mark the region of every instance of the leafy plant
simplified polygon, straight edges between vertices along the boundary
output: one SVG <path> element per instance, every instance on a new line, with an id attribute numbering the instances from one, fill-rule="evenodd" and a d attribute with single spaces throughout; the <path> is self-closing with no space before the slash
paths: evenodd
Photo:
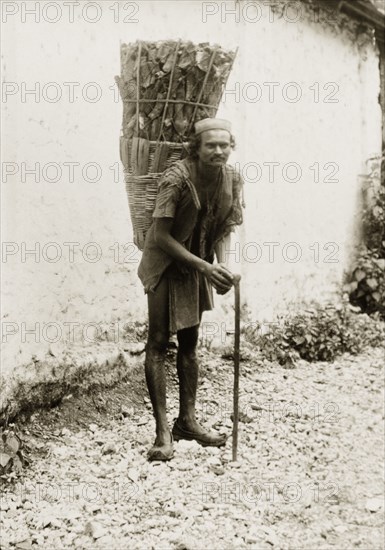
<path id="1" fill-rule="evenodd" d="M 348 275 L 344 290 L 348 292 L 351 303 L 358 306 L 361 310 L 370 314 L 377 312 L 385 319 L 385 225 L 385 156 L 369 159 L 369 174 L 365 176 L 363 190 L 365 206 L 362 212 L 363 242 L 358 252 L 352 272 Z"/>
<path id="2" fill-rule="evenodd" d="M 385 258 L 380 258 L 378 252 L 363 249 L 356 260 L 356 264 L 349 283 L 345 284 L 344 289 L 349 293 L 349 297 L 352 304 L 360 307 L 361 310 L 371 314 L 378 311 L 380 315 L 385 320 L 385 279 L 384 275 L 385 265 Z"/>
<path id="3" fill-rule="evenodd" d="M 10 428 L 0 429 L 0 477 L 3 479 L 11 479 L 17 475 L 22 469 L 24 458 L 22 451 L 22 443 L 20 437 L 16 434 L 15 429 Z"/>
<path id="4" fill-rule="evenodd" d="M 385 340 L 385 325 L 377 318 L 371 318 L 366 314 L 358 313 L 358 308 L 346 303 L 340 306 L 331 305 L 324 307 L 317 306 L 281 319 L 273 326 L 268 333 L 262 334 L 258 327 L 251 330 L 246 329 L 245 338 L 258 346 L 267 359 L 289 367 L 294 365 L 299 358 L 309 361 L 332 361 L 339 355 L 345 352 L 356 354 L 362 351 L 365 347 L 381 345 Z"/>

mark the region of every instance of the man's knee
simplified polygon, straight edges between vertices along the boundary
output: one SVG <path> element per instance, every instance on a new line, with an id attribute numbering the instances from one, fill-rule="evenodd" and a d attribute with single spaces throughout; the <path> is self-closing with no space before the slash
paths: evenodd
<path id="1" fill-rule="evenodd" d="M 199 330 L 199 326 L 195 326 L 185 329 L 181 330 L 177 332 L 177 337 L 180 350 L 186 353 L 195 354 L 196 349 L 198 341 Z"/>
<path id="2" fill-rule="evenodd" d="M 147 350 L 153 350 L 159 352 L 166 352 L 167 346 L 168 346 L 169 334 L 161 331 L 156 331 L 149 334 L 147 342 Z"/>

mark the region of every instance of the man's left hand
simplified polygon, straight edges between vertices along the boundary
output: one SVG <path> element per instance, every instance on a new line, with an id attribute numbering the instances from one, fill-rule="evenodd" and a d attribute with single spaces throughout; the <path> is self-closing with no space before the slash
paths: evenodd
<path id="1" fill-rule="evenodd" d="M 222 287 L 220 288 L 214 284 L 214 286 L 218 295 L 223 295 L 229 292 L 233 285 L 233 276 L 229 269 L 225 266 L 225 264 L 220 263 L 216 265 L 218 265 L 225 270 L 227 278 L 226 283 L 222 282 Z"/>
<path id="2" fill-rule="evenodd" d="M 216 289 L 216 293 L 219 295 L 223 295 L 227 293 L 228 293 L 231 288 L 232 284 L 229 288 L 222 290 Z"/>

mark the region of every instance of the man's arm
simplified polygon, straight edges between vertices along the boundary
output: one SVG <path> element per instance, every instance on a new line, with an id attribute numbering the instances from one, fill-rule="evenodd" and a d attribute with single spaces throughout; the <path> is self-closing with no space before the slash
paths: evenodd
<path id="1" fill-rule="evenodd" d="M 219 240 L 215 247 L 215 253 L 218 263 L 230 272 L 228 265 L 228 256 L 227 252 L 229 251 L 231 242 L 231 234 L 227 234 L 226 236 Z M 217 290 L 218 294 L 224 294 L 231 288 L 228 288 L 224 290 Z"/>
<path id="2" fill-rule="evenodd" d="M 229 233 L 219 241 L 218 242 L 215 247 L 215 252 L 218 264 L 224 264 L 227 268 L 228 260 L 228 256 L 227 252 L 230 250 L 231 238 L 231 234 Z"/>
<path id="3" fill-rule="evenodd" d="M 225 267 L 218 264 L 213 265 L 196 256 L 190 252 L 171 235 L 171 230 L 173 223 L 173 218 L 154 218 L 154 233 L 155 243 L 170 256 L 176 260 L 183 263 L 205 275 L 217 290 L 222 293 L 230 289 L 232 285 L 232 275 Z"/>

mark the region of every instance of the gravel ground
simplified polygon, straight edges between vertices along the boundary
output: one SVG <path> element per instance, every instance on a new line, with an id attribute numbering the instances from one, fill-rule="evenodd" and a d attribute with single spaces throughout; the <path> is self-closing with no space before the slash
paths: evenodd
<path id="1" fill-rule="evenodd" d="M 149 463 L 145 456 L 153 440 L 154 423 L 145 388 L 143 370 L 134 371 L 126 382 L 99 394 L 69 396 L 56 408 L 35 413 L 18 428 L 27 447 L 30 462 L 13 484 L 3 487 L 1 506 L 1 548 L 142 549 L 146 548 L 211 549 L 253 548 L 258 549 L 383 549 L 383 437 L 384 433 L 383 349 L 374 349 L 356 357 L 345 355 L 333 363 L 299 363 L 295 369 L 286 369 L 263 359 L 251 349 L 245 351 L 241 365 L 241 417 L 238 462 L 231 462 L 231 437 L 223 449 L 203 448 L 194 442 L 175 442 L 175 458 L 167 463 Z M 219 352 L 202 350 L 198 413 L 204 424 L 231 433 L 232 361 L 221 357 Z M 175 375 L 175 351 L 171 349 L 168 360 L 170 424 L 177 415 L 177 381 Z"/>

